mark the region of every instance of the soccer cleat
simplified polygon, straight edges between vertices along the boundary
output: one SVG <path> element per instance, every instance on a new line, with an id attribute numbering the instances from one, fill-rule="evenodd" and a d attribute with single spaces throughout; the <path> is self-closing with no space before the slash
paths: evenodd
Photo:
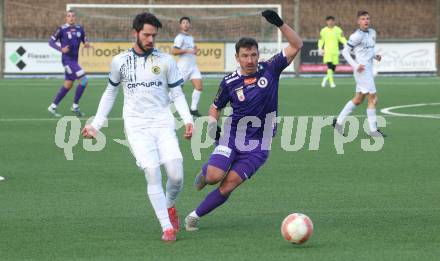
<path id="1" fill-rule="evenodd" d="M 5 178 L 1 176 L 0 177 L 0 181 L 6 180 L 5 179 Z"/>
<path id="2" fill-rule="evenodd" d="M 188 215 L 185 219 L 185 227 L 186 231 L 195 231 L 199 230 L 198 225 L 198 221 L 199 223 L 200 218 L 195 217 Z"/>
<path id="3" fill-rule="evenodd" d="M 331 88 L 335 88 L 336 87 L 336 83 L 335 85 L 334 83 L 330 85 Z"/>
<path id="4" fill-rule="evenodd" d="M 73 112 L 77 117 L 81 117 L 85 116 L 85 113 L 81 112 L 79 108 L 80 107 L 76 108 L 71 107 L 71 112 Z"/>
<path id="5" fill-rule="evenodd" d="M 202 115 L 198 112 L 197 108 L 196 110 L 190 110 L 191 115 L 192 115 L 196 117 L 201 117 Z"/>
<path id="6" fill-rule="evenodd" d="M 321 87 L 324 87 L 322 88 L 326 87 L 327 82 L 328 78 L 329 77 L 325 76 L 322 81 L 321 83 Z"/>
<path id="7" fill-rule="evenodd" d="M 202 176 L 202 171 L 200 171 L 198 175 L 195 178 L 194 183 L 194 187 L 197 188 L 195 189 L 199 191 L 201 190 L 207 185 L 205 176 L 203 174 Z"/>
<path id="8" fill-rule="evenodd" d="M 344 132 L 343 130 L 343 126 L 337 123 L 337 119 L 335 118 L 334 117 L 332 125 L 334 129 L 336 129 L 339 134 L 345 137 L 347 136 Z"/>
<path id="9" fill-rule="evenodd" d="M 179 231 L 180 229 L 180 220 L 177 211 L 175 207 L 170 207 L 172 208 L 168 208 L 168 212 L 171 223 L 172 224 L 175 231 Z"/>
<path id="10" fill-rule="evenodd" d="M 166 229 L 163 233 L 162 237 L 162 241 L 167 242 L 172 242 L 176 241 L 176 231 L 172 228 L 168 229 Z"/>
<path id="11" fill-rule="evenodd" d="M 57 117 L 61 117 L 62 115 L 56 112 L 56 109 L 52 108 L 52 106 L 49 106 L 47 110 L 49 110 L 47 111 L 53 115 L 53 116 Z"/>
<path id="12" fill-rule="evenodd" d="M 372 132 L 369 133 L 370 137 L 382 137 L 384 138 L 388 136 L 384 134 L 381 130 L 377 129 L 376 131 Z"/>

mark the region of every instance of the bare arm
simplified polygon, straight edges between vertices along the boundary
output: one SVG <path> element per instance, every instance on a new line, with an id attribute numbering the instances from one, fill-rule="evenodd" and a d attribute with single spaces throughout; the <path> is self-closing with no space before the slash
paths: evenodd
<path id="1" fill-rule="evenodd" d="M 302 40 L 296 32 L 290 26 L 285 23 L 280 27 L 279 28 L 283 35 L 288 41 L 289 44 L 284 50 L 288 63 L 290 64 L 303 46 L 303 42 Z"/>
<path id="2" fill-rule="evenodd" d="M 220 136 L 221 130 L 219 126 L 218 127 L 217 122 L 220 116 L 221 112 L 221 110 L 219 110 L 213 105 L 211 105 L 211 106 L 208 113 L 209 116 L 208 121 L 208 135 L 212 138 L 216 140 L 218 140 Z"/>

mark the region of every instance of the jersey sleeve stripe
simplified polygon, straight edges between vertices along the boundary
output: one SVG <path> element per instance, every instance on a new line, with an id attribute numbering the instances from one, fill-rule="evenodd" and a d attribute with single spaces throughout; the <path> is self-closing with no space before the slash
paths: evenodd
<path id="1" fill-rule="evenodd" d="M 183 84 L 184 83 L 183 79 L 178 80 L 177 82 L 170 84 L 168 84 L 168 87 L 171 88 L 179 86 Z"/>
<path id="2" fill-rule="evenodd" d="M 354 48 L 354 46 L 348 42 L 347 41 L 347 45 L 351 47 L 352 48 Z"/>
<path id="3" fill-rule="evenodd" d="M 173 46 L 173 48 L 180 49 L 181 49 L 181 48 L 177 46 Z"/>
<path id="4" fill-rule="evenodd" d="M 114 82 L 110 79 L 109 78 L 109 82 L 112 86 L 116 87 L 121 83 L 116 83 Z"/>

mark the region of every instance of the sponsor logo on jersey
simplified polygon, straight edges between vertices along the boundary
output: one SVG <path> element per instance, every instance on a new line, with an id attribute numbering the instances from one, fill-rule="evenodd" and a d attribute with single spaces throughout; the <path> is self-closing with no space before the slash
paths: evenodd
<path id="1" fill-rule="evenodd" d="M 157 75 L 160 74 L 161 70 L 159 66 L 153 66 L 152 68 L 152 72 Z"/>
<path id="2" fill-rule="evenodd" d="M 245 85 L 249 85 L 256 82 L 257 78 L 256 80 L 256 77 L 251 77 L 253 78 L 246 78 L 244 79 L 244 83 Z"/>
<path id="3" fill-rule="evenodd" d="M 268 81 L 267 78 L 263 77 L 262 77 L 258 80 L 257 84 L 260 88 L 264 88 L 268 85 Z"/>
<path id="4" fill-rule="evenodd" d="M 164 84 L 160 81 L 151 81 L 149 82 L 144 82 L 128 83 L 127 86 L 128 89 L 131 89 L 139 87 L 155 87 L 153 86 L 159 87 L 163 85 Z"/>

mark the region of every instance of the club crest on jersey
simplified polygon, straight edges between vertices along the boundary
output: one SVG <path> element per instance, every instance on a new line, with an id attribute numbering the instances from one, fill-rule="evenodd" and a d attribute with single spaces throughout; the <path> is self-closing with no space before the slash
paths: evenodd
<path id="1" fill-rule="evenodd" d="M 240 101 L 244 101 L 245 99 L 243 88 L 243 86 L 239 88 L 235 90 L 235 91 L 237 95 L 238 100 Z"/>
<path id="2" fill-rule="evenodd" d="M 81 36 L 81 32 L 77 31 L 77 33 L 76 33 L 78 38 L 82 37 Z"/>
<path id="3" fill-rule="evenodd" d="M 159 66 L 153 66 L 152 68 L 152 72 L 157 75 L 160 74 L 161 70 Z"/>
<path id="4" fill-rule="evenodd" d="M 267 78 L 263 77 L 262 77 L 258 80 L 257 84 L 260 88 L 264 88 L 268 85 L 268 81 Z"/>

